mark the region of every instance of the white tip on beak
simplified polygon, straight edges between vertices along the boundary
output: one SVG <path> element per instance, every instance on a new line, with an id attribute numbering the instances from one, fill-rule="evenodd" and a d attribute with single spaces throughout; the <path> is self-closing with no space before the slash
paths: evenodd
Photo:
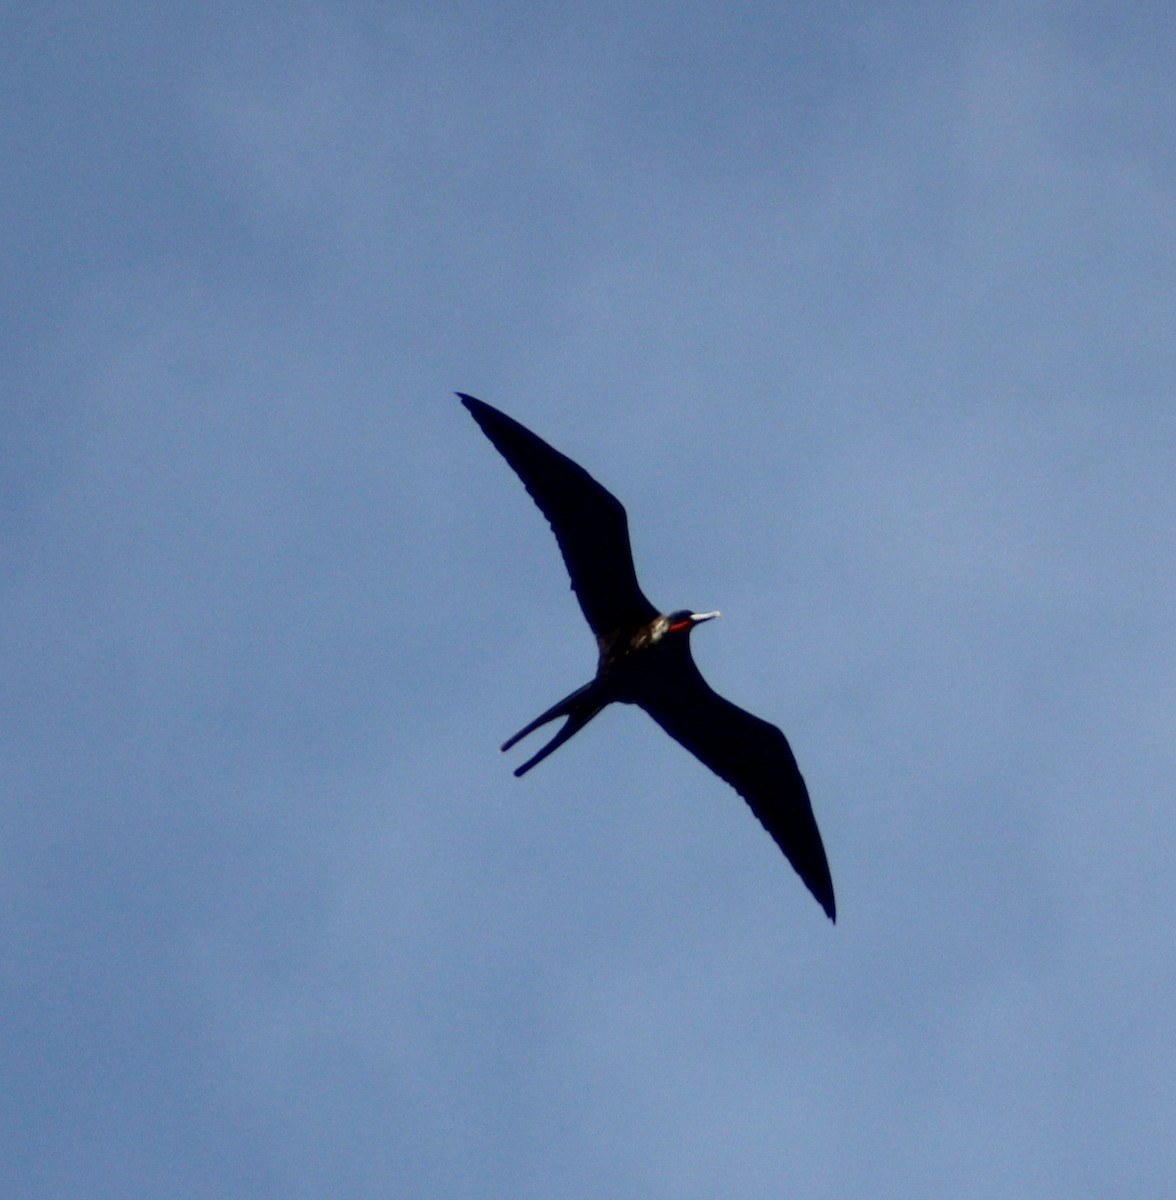
<path id="1" fill-rule="evenodd" d="M 691 621 L 696 624 L 712 619 L 720 617 L 721 613 L 717 611 L 706 613 L 700 613 L 691 614 Z"/>

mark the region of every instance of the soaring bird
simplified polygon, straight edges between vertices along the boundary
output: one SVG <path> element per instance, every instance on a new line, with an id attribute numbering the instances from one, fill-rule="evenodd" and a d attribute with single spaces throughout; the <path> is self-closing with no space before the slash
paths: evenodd
<path id="1" fill-rule="evenodd" d="M 832 921 L 836 919 L 834 891 L 826 857 L 805 784 L 783 732 L 720 696 L 706 683 L 692 658 L 689 635 L 694 627 L 721 614 L 717 612 L 696 613 L 683 608 L 663 615 L 645 596 L 637 581 L 624 506 L 585 470 L 510 417 L 471 395 L 456 395 L 515 472 L 552 527 L 586 621 L 596 637 L 599 655 L 596 677 L 541 714 L 502 744 L 503 752 L 545 724 L 562 717 L 567 719 L 551 741 L 513 772 L 520 777 L 574 735 L 608 704 L 616 701 L 640 706 L 670 735 L 722 779 L 729 783 L 745 800 Z"/>

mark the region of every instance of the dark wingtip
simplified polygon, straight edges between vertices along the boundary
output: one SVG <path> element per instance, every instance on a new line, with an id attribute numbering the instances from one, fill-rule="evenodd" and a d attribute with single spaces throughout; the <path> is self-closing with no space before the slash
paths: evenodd
<path id="1" fill-rule="evenodd" d="M 827 888 L 816 889 L 810 886 L 810 890 L 832 923 L 836 924 L 836 902 L 831 885 Z"/>
<path id="2" fill-rule="evenodd" d="M 456 392 L 456 395 L 474 420 L 491 439 L 495 440 L 491 433 L 491 426 L 505 421 L 509 424 L 513 424 L 510 419 L 480 399 L 466 393 Z"/>

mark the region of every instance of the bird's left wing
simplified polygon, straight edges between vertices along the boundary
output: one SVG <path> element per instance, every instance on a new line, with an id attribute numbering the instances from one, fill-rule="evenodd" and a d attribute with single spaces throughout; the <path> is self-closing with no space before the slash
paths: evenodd
<path id="1" fill-rule="evenodd" d="M 785 735 L 778 728 L 731 703 L 710 688 L 695 664 L 684 639 L 659 647 L 659 669 L 646 672 L 637 701 L 666 732 L 740 793 L 832 921 L 836 919 L 835 897 L 826 855 L 805 784 Z"/>

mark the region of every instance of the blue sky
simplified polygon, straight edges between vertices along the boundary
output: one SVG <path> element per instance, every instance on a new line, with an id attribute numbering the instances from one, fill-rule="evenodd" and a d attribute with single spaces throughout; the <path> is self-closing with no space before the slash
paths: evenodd
<path id="1" fill-rule="evenodd" d="M 324 1197 L 1156 1197 L 1176 1178 L 1173 916 L 1176 418 L 1173 17 L 1164 5 L 254 5 L 30 5 L 10 19 L 3 46 L 2 540 L 0 1181 L 6 1196 Z M 810 786 L 837 886 L 840 922 L 832 928 L 739 800 L 634 709 L 611 711 L 521 782 L 496 745 L 591 673 L 595 655 L 543 519 L 451 393 L 459 388 L 503 408 L 580 462 L 626 502 L 644 589 L 662 607 L 724 610 L 693 642 L 716 688 L 786 729 Z"/>

